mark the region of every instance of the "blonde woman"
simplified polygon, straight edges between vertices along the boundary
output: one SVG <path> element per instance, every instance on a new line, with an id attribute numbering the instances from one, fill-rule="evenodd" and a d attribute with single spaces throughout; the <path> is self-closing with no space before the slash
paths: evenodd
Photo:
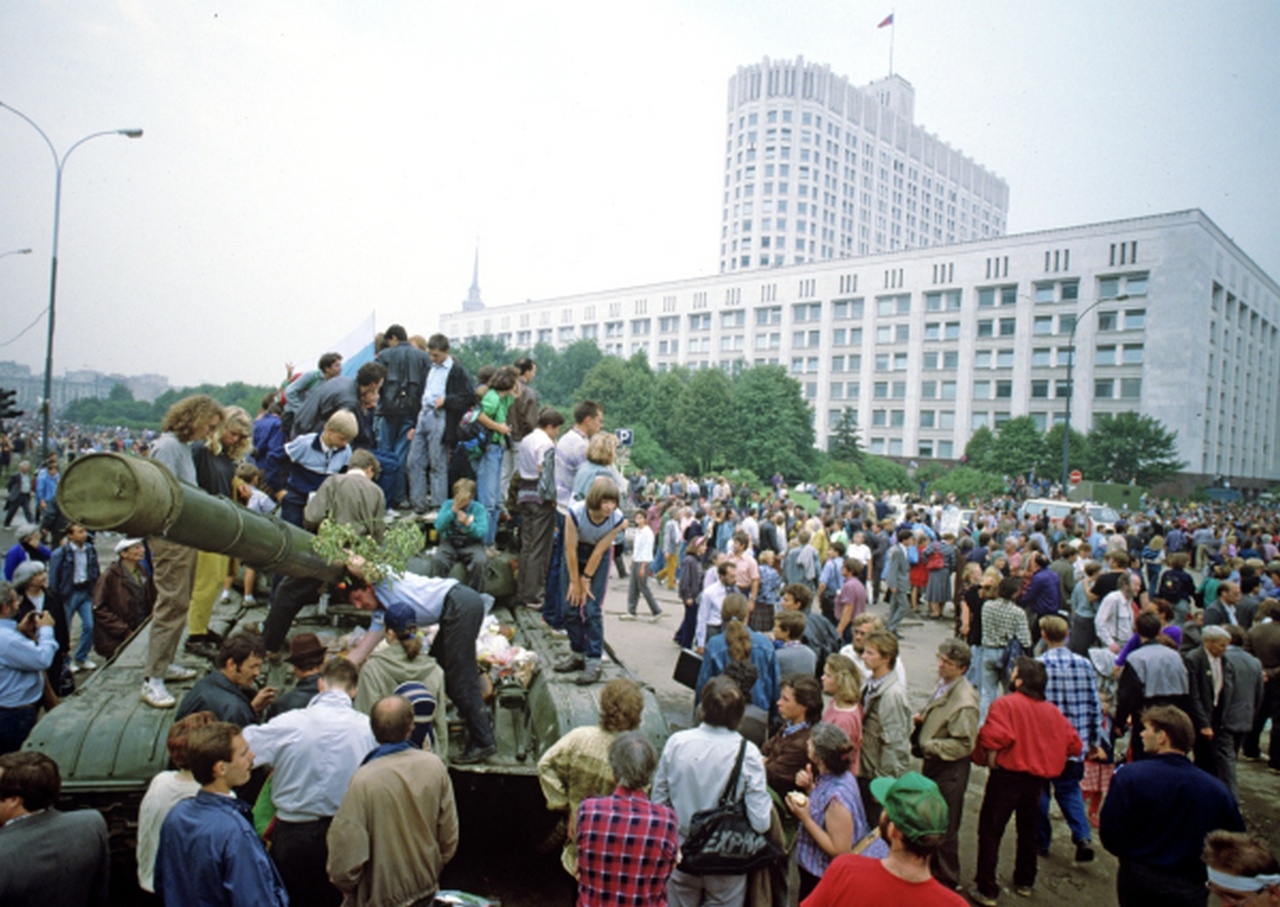
<path id="1" fill-rule="evenodd" d="M 850 740 L 849 763 L 856 773 L 859 764 L 863 733 L 862 691 L 863 685 L 863 675 L 851 658 L 841 654 L 833 654 L 827 658 L 821 680 L 823 693 L 831 697 L 822 716 L 822 721 L 840 728 Z"/>
<path id="2" fill-rule="evenodd" d="M 252 443 L 252 419 L 244 409 L 236 406 L 225 407 L 222 427 L 202 442 L 195 445 L 192 452 L 198 485 L 209 494 L 234 499 L 234 483 L 237 468 L 247 455 Z M 188 618 L 187 650 L 198 654 L 220 642 L 220 637 L 208 630 L 215 600 L 229 601 L 231 583 L 239 566 L 232 558 L 223 554 L 201 551 L 198 556 Z"/>

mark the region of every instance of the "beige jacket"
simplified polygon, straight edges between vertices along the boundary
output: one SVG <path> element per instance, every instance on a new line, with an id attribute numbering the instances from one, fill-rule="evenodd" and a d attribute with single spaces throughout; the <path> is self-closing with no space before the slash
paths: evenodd
<path id="1" fill-rule="evenodd" d="M 970 682 L 962 675 L 942 697 L 930 701 L 922 710 L 923 722 L 919 727 L 918 739 L 921 753 L 926 760 L 957 761 L 969 759 L 975 746 L 979 725 L 979 699 Z"/>
<path id="2" fill-rule="evenodd" d="M 454 795 L 447 769 L 437 756 L 414 748 L 375 759 L 357 770 L 329 830 L 327 871 L 331 882 L 345 894 L 344 907 L 403 907 L 435 894 L 442 869 L 458 850 L 459 828 Z"/>

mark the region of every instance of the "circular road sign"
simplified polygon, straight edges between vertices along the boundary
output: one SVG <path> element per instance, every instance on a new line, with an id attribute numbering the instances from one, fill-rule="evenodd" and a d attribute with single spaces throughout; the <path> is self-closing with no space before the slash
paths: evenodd
<path id="1" fill-rule="evenodd" d="M 1070 482 L 1073 484 L 1079 484 L 1082 480 L 1083 477 L 1081 471 L 1077 470 L 1073 470 L 1069 476 Z"/>

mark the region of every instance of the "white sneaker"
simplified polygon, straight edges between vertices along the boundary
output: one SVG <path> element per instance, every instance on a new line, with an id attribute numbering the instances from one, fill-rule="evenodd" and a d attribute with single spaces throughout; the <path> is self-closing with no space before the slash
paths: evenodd
<path id="1" fill-rule="evenodd" d="M 231 595 L 230 591 L 224 589 L 221 593 L 219 599 L 220 603 L 228 603 L 231 599 Z"/>
<path id="2" fill-rule="evenodd" d="M 251 595 L 244 597 L 242 601 L 243 606 L 247 608 L 251 608 L 257 606 L 256 598 Z"/>
<path id="3" fill-rule="evenodd" d="M 163 680 L 168 681 L 182 682 L 191 680 L 196 677 L 198 672 L 196 670 L 177 664 L 172 664 L 167 668 Z"/>
<path id="4" fill-rule="evenodd" d="M 97 667 L 96 663 L 92 662 L 91 660 L 85 659 L 85 660 L 76 662 L 73 671 L 91 671 L 96 669 Z"/>
<path id="5" fill-rule="evenodd" d="M 624 613 L 619 615 L 619 619 L 623 621 L 635 621 L 638 617 L 633 613 Z"/>
<path id="6" fill-rule="evenodd" d="M 163 680 L 149 678 L 141 684 L 141 697 L 144 702 L 152 707 L 161 709 L 174 707 L 177 703 L 173 696 L 168 693 Z"/>

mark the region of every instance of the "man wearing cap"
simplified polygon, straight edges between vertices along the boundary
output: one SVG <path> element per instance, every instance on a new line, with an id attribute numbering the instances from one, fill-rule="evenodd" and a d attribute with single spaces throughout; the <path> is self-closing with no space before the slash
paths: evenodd
<path id="1" fill-rule="evenodd" d="M 93 630 L 95 648 L 104 658 L 110 658 L 129 635 L 150 615 L 158 593 L 152 575 L 141 565 L 145 555 L 144 541 L 139 538 L 123 538 L 117 542 L 114 549 L 118 557 L 100 576 L 94 589 L 93 600 L 94 619 Z"/>
<path id="2" fill-rule="evenodd" d="M 367 716 L 353 709 L 359 669 L 344 657 L 329 661 L 320 672 L 317 695 L 303 708 L 285 713 L 260 726 L 244 727 L 242 734 L 254 754 L 254 765 L 273 765 L 271 800 L 276 809 L 276 824 L 270 852 L 293 904 L 338 906 L 342 896 L 316 869 L 327 857 L 326 835 L 355 771 L 377 745 Z"/>
<path id="3" fill-rule="evenodd" d="M 1013 692 L 994 701 L 980 730 L 973 756 L 974 763 L 988 766 L 990 770 L 979 817 L 979 848 L 975 885 L 969 889 L 970 899 L 984 907 L 995 907 L 1000 889 L 997 878 L 1000 843 L 1010 817 L 1016 815 L 1017 843 L 1014 876 L 1015 892 L 1029 897 L 1035 882 L 1037 869 L 1037 824 L 1041 793 L 1047 780 L 1062 775 L 1069 757 L 1081 754 L 1083 747 L 1079 734 L 1057 707 L 1046 700 L 1047 674 L 1044 664 L 1024 655 L 1017 659 L 1010 683 Z"/>
<path id="4" fill-rule="evenodd" d="M 896 904 L 914 907 L 961 907 L 966 901 L 937 881 L 931 874 L 930 859 L 946 835 L 949 815 L 947 805 L 935 783 L 917 772 L 910 772 L 899 778 L 876 778 L 870 784 L 872 794 L 883 807 L 879 823 L 879 835 L 890 851 L 880 860 L 850 853 L 834 858 L 814 892 L 803 902 L 803 907 L 850 907 L 855 904 Z"/>
<path id="5" fill-rule="evenodd" d="M 454 579 L 425 577 L 407 572 L 398 576 L 386 575 L 374 585 L 364 583 L 365 561 L 355 556 L 346 565 L 358 582 L 350 589 L 349 602 L 359 609 L 373 612 L 369 631 L 349 654 L 352 661 L 360 665 L 384 636 L 387 609 L 399 603 L 413 608 L 416 626 L 423 627 L 440 624 L 430 652 L 444 670 L 447 693 L 468 727 L 470 738 L 467 750 L 450 760 L 455 764 L 471 764 L 485 761 L 496 752 L 496 741 L 488 710 L 483 702 L 475 658 L 475 642 L 485 611 L 485 604 L 478 593 Z"/>
<path id="6" fill-rule="evenodd" d="M 4 579 L 11 582 L 19 565 L 32 559 L 47 563 L 53 552 L 41 542 L 41 535 L 39 527 L 25 522 L 17 527 L 15 533 L 16 542 L 6 553 L 4 564 Z"/>
<path id="7" fill-rule="evenodd" d="M 296 682 L 294 687 L 277 698 L 268 708 L 264 717 L 267 722 L 286 712 L 305 708 L 320 691 L 320 678 L 327 651 L 314 633 L 307 632 L 298 634 L 290 640 L 290 652 L 285 660 L 292 665 Z"/>
<path id="8" fill-rule="evenodd" d="M 52 664 L 58 648 L 53 629 L 54 619 L 48 611 L 28 614 L 20 624 L 16 619 L 19 605 L 17 595 L 8 582 L 0 582 L 0 754 L 18 751 L 35 724 L 45 684 L 45 672 Z"/>

